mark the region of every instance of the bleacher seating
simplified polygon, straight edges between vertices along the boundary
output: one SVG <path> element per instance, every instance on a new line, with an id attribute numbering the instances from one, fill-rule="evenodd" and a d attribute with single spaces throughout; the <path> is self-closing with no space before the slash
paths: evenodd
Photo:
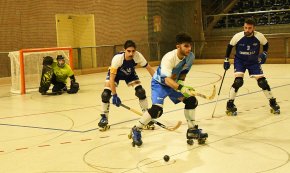
<path id="1" fill-rule="evenodd" d="M 249 17 L 253 18 L 257 21 L 257 25 L 269 25 L 286 24 L 290 24 L 290 11 L 282 11 L 278 12 L 276 11 L 268 13 L 270 12 L 268 11 L 289 9 L 290 7 L 290 0 L 239 0 L 229 12 L 229 14 L 232 13 L 242 13 L 251 12 L 248 14 L 230 15 L 226 17 L 224 17 L 219 21 L 217 23 L 214 28 L 236 27 L 238 27 L 243 26 L 244 20 Z M 262 13 L 250 13 L 252 12 L 264 12 Z"/>
<path id="2" fill-rule="evenodd" d="M 273 15 L 270 19 L 270 23 L 268 24 L 272 25 L 279 24 L 281 20 L 280 18 L 281 17 L 277 15 Z"/>
<path id="3" fill-rule="evenodd" d="M 282 19 L 280 23 L 281 24 L 289 24 L 290 22 L 290 15 L 289 14 L 287 15 L 282 17 Z"/>

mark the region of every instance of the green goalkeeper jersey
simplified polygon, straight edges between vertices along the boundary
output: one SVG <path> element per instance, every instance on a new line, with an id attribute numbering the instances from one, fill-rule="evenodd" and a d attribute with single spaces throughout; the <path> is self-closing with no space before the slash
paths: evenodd
<path id="1" fill-rule="evenodd" d="M 56 76 L 56 80 L 57 82 L 61 82 L 66 83 L 68 77 L 73 76 L 71 75 L 75 75 L 74 74 L 72 70 L 68 64 L 65 64 L 64 67 L 59 67 L 57 64 L 57 62 L 53 62 L 52 66 L 54 73 Z"/>

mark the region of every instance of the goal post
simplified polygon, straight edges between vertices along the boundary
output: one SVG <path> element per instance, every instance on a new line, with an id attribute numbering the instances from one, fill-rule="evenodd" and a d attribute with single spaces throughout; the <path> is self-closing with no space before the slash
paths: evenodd
<path id="1" fill-rule="evenodd" d="M 16 93 L 25 94 L 29 88 L 29 90 L 35 90 L 39 87 L 42 70 L 42 59 L 46 56 L 50 56 L 56 59 L 57 55 L 62 55 L 65 57 L 66 63 L 68 63 L 73 70 L 73 53 L 72 48 L 68 47 L 55 47 L 53 48 L 42 48 L 24 49 L 18 50 L 20 51 L 9 52 L 9 56 L 11 63 L 11 83 L 12 81 L 11 92 Z"/>

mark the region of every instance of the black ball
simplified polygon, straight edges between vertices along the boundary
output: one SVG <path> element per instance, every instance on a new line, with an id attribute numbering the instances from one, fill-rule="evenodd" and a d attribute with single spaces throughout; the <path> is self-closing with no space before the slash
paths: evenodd
<path id="1" fill-rule="evenodd" d="M 168 162 L 170 159 L 171 158 L 167 155 L 163 155 L 165 156 L 163 158 L 165 162 Z"/>

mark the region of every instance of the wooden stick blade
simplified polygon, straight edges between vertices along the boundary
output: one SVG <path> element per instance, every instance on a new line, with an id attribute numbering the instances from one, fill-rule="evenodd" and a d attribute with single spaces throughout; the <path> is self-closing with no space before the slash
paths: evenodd
<path id="1" fill-rule="evenodd" d="M 214 99 L 216 94 L 216 87 L 217 86 L 213 85 L 213 90 L 210 96 L 207 96 L 203 94 L 199 93 L 195 91 L 191 91 L 191 95 L 196 96 L 198 96 L 205 99 L 210 100 Z"/>
<path id="2" fill-rule="evenodd" d="M 176 125 L 172 127 L 168 127 L 161 123 L 155 120 L 153 120 L 154 123 L 163 128 L 170 131 L 174 131 L 180 127 L 182 123 L 181 121 L 178 121 Z"/>
<path id="3" fill-rule="evenodd" d="M 153 122 L 159 126 L 167 130 L 172 131 L 173 131 L 177 129 L 181 126 L 182 122 L 181 121 L 177 121 L 179 122 L 173 127 L 172 128 L 168 127 L 165 125 L 153 119 L 152 120 Z M 132 112 L 136 113 L 136 114 L 140 116 L 144 115 L 140 112 L 121 103 L 120 106 L 121 106 L 131 111 Z"/>

